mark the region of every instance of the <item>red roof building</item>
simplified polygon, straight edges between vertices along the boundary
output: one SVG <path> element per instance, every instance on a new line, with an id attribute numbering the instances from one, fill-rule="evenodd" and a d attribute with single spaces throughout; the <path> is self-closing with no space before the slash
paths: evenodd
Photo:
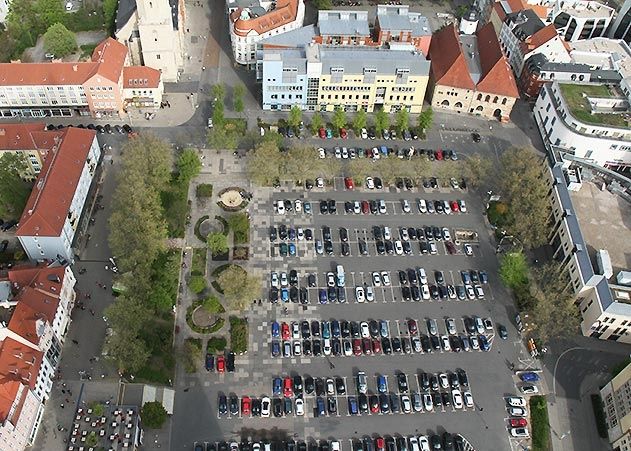
<path id="1" fill-rule="evenodd" d="M 508 121 L 513 106 L 519 95 L 512 71 L 500 47 L 492 25 L 488 23 L 474 35 L 459 35 L 454 24 L 446 26 L 433 35 L 429 54 L 431 62 L 430 83 L 431 103 L 433 107 L 460 113 L 474 114 L 503 121 Z"/>

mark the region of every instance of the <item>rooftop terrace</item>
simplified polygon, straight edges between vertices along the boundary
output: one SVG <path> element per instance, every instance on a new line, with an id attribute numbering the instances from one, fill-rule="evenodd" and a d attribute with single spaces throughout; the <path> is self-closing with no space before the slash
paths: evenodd
<path id="1" fill-rule="evenodd" d="M 628 115 L 608 113 L 592 113 L 588 97 L 603 98 L 615 98 L 619 96 L 608 87 L 603 85 L 559 84 L 561 92 L 573 116 L 583 122 L 596 125 L 626 128 L 631 126 Z"/>

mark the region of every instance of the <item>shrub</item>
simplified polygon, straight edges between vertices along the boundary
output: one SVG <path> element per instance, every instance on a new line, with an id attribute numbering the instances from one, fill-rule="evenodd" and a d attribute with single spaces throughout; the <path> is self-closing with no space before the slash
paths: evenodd
<path id="1" fill-rule="evenodd" d="M 206 289 L 206 282 L 204 276 L 198 275 L 193 275 L 190 279 L 188 284 L 189 288 L 193 293 L 198 294 L 202 292 Z"/>
<path id="2" fill-rule="evenodd" d="M 242 353 L 247 352 L 248 340 L 248 333 L 247 320 L 244 318 L 240 318 L 232 316 L 230 318 L 230 329 L 231 345 L 232 351 L 238 354 Z"/>
<path id="3" fill-rule="evenodd" d="M 167 418 L 167 413 L 163 406 L 161 402 L 155 401 L 144 403 L 141 412 L 142 422 L 145 427 L 152 429 L 158 429 L 162 427 Z"/>
<path id="4" fill-rule="evenodd" d="M 220 302 L 218 298 L 214 296 L 210 296 L 202 301 L 202 307 L 210 314 L 218 314 L 226 312 L 224 308 Z"/>
<path id="5" fill-rule="evenodd" d="M 503 227 L 509 223 L 509 211 L 507 203 L 494 201 L 489 203 L 487 214 L 488 219 L 491 224 L 497 227 Z"/>
<path id="6" fill-rule="evenodd" d="M 185 370 L 188 373 L 192 373 L 196 371 L 197 365 L 201 359 L 202 355 L 202 345 L 200 339 L 189 338 L 184 341 L 184 356 L 183 354 Z"/>
<path id="7" fill-rule="evenodd" d="M 201 217 L 197 220 L 197 221 L 194 228 L 194 232 L 196 236 L 200 241 L 204 242 L 206 241 L 206 237 L 201 236 L 200 227 L 203 222 L 209 218 L 209 215 L 205 215 Z"/>
<path id="8" fill-rule="evenodd" d="M 196 196 L 199 198 L 207 198 L 212 197 L 213 189 L 213 185 L 211 184 L 199 184 L 196 189 Z"/>
<path id="9" fill-rule="evenodd" d="M 208 340 L 207 347 L 207 352 L 210 353 L 215 353 L 219 351 L 224 351 L 226 347 L 227 343 L 226 339 L 223 337 L 212 337 Z"/>
<path id="10" fill-rule="evenodd" d="M 533 396 L 529 400 L 531 417 L 532 439 L 533 451 L 544 451 L 549 449 L 550 435 L 550 429 L 546 398 L 545 396 Z"/>

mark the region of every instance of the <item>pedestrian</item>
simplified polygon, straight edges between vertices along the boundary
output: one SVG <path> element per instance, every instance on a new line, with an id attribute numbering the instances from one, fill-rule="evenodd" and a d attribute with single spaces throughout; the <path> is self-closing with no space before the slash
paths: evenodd
<path id="1" fill-rule="evenodd" d="M 105 290 L 108 288 L 106 287 L 108 286 L 104 285 L 101 287 Z"/>
<path id="2" fill-rule="evenodd" d="M 60 406 L 63 410 L 64 407 L 64 404 L 62 403 L 61 402 Z"/>
<path id="3" fill-rule="evenodd" d="M 72 342 L 76 345 L 80 344 L 79 343 L 77 340 L 73 339 Z"/>
<path id="4" fill-rule="evenodd" d="M 90 309 L 90 314 L 93 316 L 95 316 L 95 314 L 94 310 Z"/>
<path id="5" fill-rule="evenodd" d="M 69 398 L 66 398 L 66 403 L 69 403 L 70 402 Z"/>
<path id="6" fill-rule="evenodd" d="M 62 393 L 65 394 L 66 392 L 66 390 L 64 389 L 62 389 Z"/>

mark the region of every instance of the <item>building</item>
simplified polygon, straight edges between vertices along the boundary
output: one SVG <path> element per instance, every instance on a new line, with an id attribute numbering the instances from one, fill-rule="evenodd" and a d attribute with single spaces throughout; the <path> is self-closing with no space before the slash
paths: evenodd
<path id="1" fill-rule="evenodd" d="M 613 449 L 617 451 L 631 451 L 631 364 L 629 364 L 606 384 L 600 391 L 600 395 L 604 405 L 609 440 Z"/>
<path id="2" fill-rule="evenodd" d="M 74 255 L 72 247 L 83 210 L 101 154 L 95 131 L 73 127 L 48 132 L 50 136 L 50 147 L 45 158 L 42 169 L 38 176 L 24 211 L 20 219 L 16 234 L 29 259 L 37 261 L 46 260 L 73 261 Z"/>
<path id="3" fill-rule="evenodd" d="M 532 9 L 526 9 L 518 12 L 507 14 L 499 34 L 499 40 L 501 47 L 517 77 L 521 76 L 525 61 L 532 56 L 540 54 L 544 55 L 548 61 L 556 63 L 567 63 L 572 62 L 565 43 L 559 36 L 554 26 L 550 24 L 546 26 Z"/>
<path id="4" fill-rule="evenodd" d="M 0 0 L 0 23 L 3 23 L 2 24 L 6 21 L 9 10 L 9 0 Z"/>
<path id="5" fill-rule="evenodd" d="M 508 15 L 512 13 L 517 13 L 524 10 L 532 10 L 541 21 L 547 21 L 549 8 L 544 5 L 530 3 L 525 0 L 503 0 L 494 2 L 491 6 L 489 21 L 492 23 L 496 33 L 499 37 L 502 26 Z"/>
<path id="6" fill-rule="evenodd" d="M 229 25 L 233 54 L 235 62 L 253 69 L 256 67 L 256 56 L 257 44 L 263 39 L 297 29 L 303 26 L 305 8 L 303 0 L 278 0 L 274 2 L 262 1 L 256 4 L 248 0 L 227 0 L 227 9 L 229 16 Z"/>
<path id="7" fill-rule="evenodd" d="M 329 45 L 366 45 L 372 42 L 368 22 L 368 11 L 322 10 L 318 11 L 318 23 L 319 35 L 315 40 L 317 43 Z"/>
<path id="8" fill-rule="evenodd" d="M 123 74 L 122 78 L 123 84 L 123 97 L 126 101 L 126 106 L 141 109 L 156 109 L 160 107 L 164 90 L 163 84 L 160 71 L 146 66 L 131 66 L 123 68 Z"/>
<path id="9" fill-rule="evenodd" d="M 125 98 L 123 73 L 128 61 L 128 54 L 126 46 L 109 37 L 96 47 L 89 62 L 66 62 L 26 63 L 16 62 L 0 64 L 0 117 L 69 117 L 75 115 L 102 117 L 125 117 L 127 107 L 134 107 L 134 98 Z M 162 81 L 155 82 L 155 70 L 148 67 L 139 67 L 132 71 L 142 82 L 143 86 L 151 80 L 151 87 L 155 92 L 155 97 L 162 97 Z M 153 108 L 158 109 L 161 102 L 156 102 Z"/>
<path id="10" fill-rule="evenodd" d="M 374 31 L 376 45 L 386 45 L 392 48 L 401 45 L 410 44 L 427 57 L 428 55 L 432 37 L 432 32 L 427 18 L 419 13 L 409 12 L 409 5 L 377 5 L 375 24 Z"/>
<path id="11" fill-rule="evenodd" d="M 116 19 L 116 39 L 128 48 L 131 64 L 139 66 L 149 66 L 160 71 L 162 80 L 169 82 L 177 82 L 183 70 L 184 60 L 184 51 L 183 47 L 185 23 L 185 2 L 181 0 L 119 0 Z"/>
<path id="12" fill-rule="evenodd" d="M 380 107 L 387 112 L 394 112 L 404 109 L 412 113 L 421 112 L 429 75 L 429 63 L 421 53 L 415 50 L 393 50 L 384 48 L 364 47 L 334 47 L 315 44 L 310 44 L 304 47 L 289 49 L 263 49 L 261 64 L 263 110 L 287 110 L 296 105 L 307 111 L 333 111 L 338 107 L 350 113 L 362 109 L 369 113 Z"/>
<path id="13" fill-rule="evenodd" d="M 565 0 L 561 1 L 556 1 L 550 12 L 550 19 L 559 33 L 565 41 L 572 42 L 583 39 L 605 36 L 615 13 L 614 9 L 608 6 L 595 1 L 575 0 Z"/>
<path id="14" fill-rule="evenodd" d="M 508 121 L 514 104 L 519 95 L 511 69 L 500 48 L 492 24 L 488 23 L 479 30 L 476 35 L 458 35 L 454 25 L 448 25 L 433 35 L 430 49 L 431 69 L 429 90 L 433 107 L 459 113 L 473 114 L 489 118 L 496 118 L 503 121 Z"/>
<path id="15" fill-rule="evenodd" d="M 49 397 L 74 305 L 76 280 L 69 266 L 53 265 L 14 267 L 0 282 L 0 316 L 3 320 L 0 324 L 0 405 L 0 451 L 23 449 L 33 443 L 40 425 L 45 403 Z"/>
<path id="16" fill-rule="evenodd" d="M 612 24 L 609 30 L 609 37 L 615 39 L 623 39 L 627 44 L 631 43 L 631 0 L 626 0 L 620 9 L 615 20 Z"/>
<path id="17" fill-rule="evenodd" d="M 0 124 L 0 157 L 7 153 L 14 153 L 21 154 L 29 167 L 26 172 L 19 174 L 22 179 L 29 180 L 34 180 L 40 172 L 46 155 L 54 143 L 53 134 L 48 133 L 43 123 L 21 123 L 17 124 Z"/>
<path id="18" fill-rule="evenodd" d="M 583 84 L 561 83 L 556 82 L 544 85 L 537 99 L 534 110 L 535 119 L 543 139 L 547 146 L 563 149 L 567 152 L 601 166 L 613 168 L 623 168 L 631 165 L 631 136 L 629 106 L 628 98 L 619 87 L 601 84 Z"/>

